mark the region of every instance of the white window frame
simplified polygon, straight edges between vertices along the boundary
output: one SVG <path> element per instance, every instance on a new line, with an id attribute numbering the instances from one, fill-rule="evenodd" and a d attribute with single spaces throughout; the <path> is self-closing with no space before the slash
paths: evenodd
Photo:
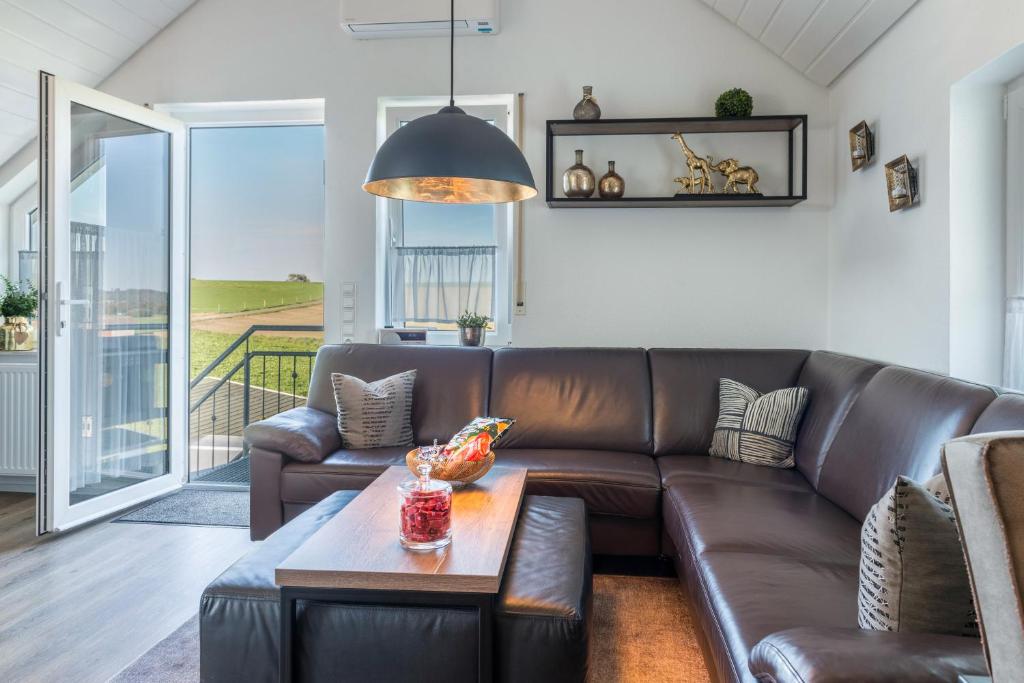
<path id="1" fill-rule="evenodd" d="M 511 343 L 513 283 L 515 261 L 513 232 L 515 203 L 495 205 L 495 232 L 496 244 L 493 318 L 495 329 L 486 335 L 487 346 L 499 346 Z M 401 201 L 378 197 L 376 203 L 377 248 L 376 252 L 375 313 L 376 328 L 382 328 L 386 324 L 388 256 L 395 230 L 402 231 Z M 406 121 L 437 112 L 440 108 L 448 105 L 448 96 L 430 97 L 383 97 L 378 100 L 377 135 L 378 147 L 397 129 L 400 121 Z M 516 95 L 511 94 L 493 95 L 458 96 L 455 104 L 471 115 L 494 121 L 495 126 L 514 139 L 517 123 Z M 459 343 L 457 331 L 451 330 L 428 331 L 428 344 L 455 345 Z"/>

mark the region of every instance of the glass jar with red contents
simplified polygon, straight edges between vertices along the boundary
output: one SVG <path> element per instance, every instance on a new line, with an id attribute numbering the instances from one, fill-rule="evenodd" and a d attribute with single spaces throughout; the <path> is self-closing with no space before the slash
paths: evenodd
<path id="1" fill-rule="evenodd" d="M 442 480 L 435 480 L 430 477 L 434 459 L 440 456 L 440 448 L 420 448 L 417 469 L 420 478 L 407 480 L 398 486 L 401 501 L 400 510 L 400 542 L 406 548 L 414 550 L 430 550 L 443 547 L 450 543 L 452 534 L 451 523 L 452 485 Z"/>

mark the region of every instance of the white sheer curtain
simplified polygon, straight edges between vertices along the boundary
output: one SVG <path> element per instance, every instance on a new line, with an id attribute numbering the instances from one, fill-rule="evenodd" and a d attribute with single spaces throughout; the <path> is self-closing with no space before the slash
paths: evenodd
<path id="1" fill-rule="evenodd" d="M 1011 172 L 1007 174 L 1006 249 L 1007 288 L 1005 310 L 1005 334 L 1003 368 L 1003 385 L 1011 389 L 1024 390 L 1024 197 L 1019 188 L 1019 174 L 1015 169 L 1024 169 L 1024 80 L 1015 87 L 1011 87 L 1007 95 L 1007 164 Z"/>
<path id="2" fill-rule="evenodd" d="M 394 325 L 401 326 L 411 321 L 426 323 L 451 323 L 464 311 L 468 310 L 493 318 L 494 300 L 495 258 L 496 246 L 468 246 L 464 247 L 394 247 L 390 263 L 389 288 L 390 319 Z"/>
<path id="3" fill-rule="evenodd" d="M 1008 297 L 1006 303 L 1006 310 L 1003 385 L 1009 388 L 1020 390 L 1024 390 L 1024 291 L 1018 295 Z"/>

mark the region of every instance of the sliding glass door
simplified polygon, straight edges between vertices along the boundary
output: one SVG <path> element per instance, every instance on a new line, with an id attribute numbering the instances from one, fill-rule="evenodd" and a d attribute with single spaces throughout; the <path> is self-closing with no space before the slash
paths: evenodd
<path id="1" fill-rule="evenodd" d="M 185 232 L 183 216 L 184 128 L 172 118 L 46 74 L 40 74 L 40 129 L 41 295 L 42 430 L 39 485 L 39 532 L 63 530 L 180 487 L 184 473 L 185 433 Z"/>

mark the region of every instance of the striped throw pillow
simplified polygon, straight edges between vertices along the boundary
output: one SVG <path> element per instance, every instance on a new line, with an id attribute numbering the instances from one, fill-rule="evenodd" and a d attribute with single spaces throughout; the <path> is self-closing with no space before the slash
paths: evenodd
<path id="1" fill-rule="evenodd" d="M 713 435 L 710 455 L 752 464 L 791 469 L 794 465 L 794 447 L 798 426 L 807 404 L 808 392 L 806 388 L 798 387 L 782 389 L 763 394 L 737 381 L 721 378 L 719 387 L 720 411 Z"/>
<path id="2" fill-rule="evenodd" d="M 858 623 L 861 629 L 931 633 L 978 637 L 979 632 L 965 560 L 944 476 L 940 474 L 921 485 L 901 475 L 896 482 L 870 510 L 862 525 L 858 599 Z"/>
<path id="3" fill-rule="evenodd" d="M 413 393 L 416 371 L 412 370 L 369 383 L 355 377 L 339 373 L 332 373 L 331 377 L 337 410 L 337 425 L 344 447 L 352 449 L 409 446 L 414 445 L 411 418 Z"/>

